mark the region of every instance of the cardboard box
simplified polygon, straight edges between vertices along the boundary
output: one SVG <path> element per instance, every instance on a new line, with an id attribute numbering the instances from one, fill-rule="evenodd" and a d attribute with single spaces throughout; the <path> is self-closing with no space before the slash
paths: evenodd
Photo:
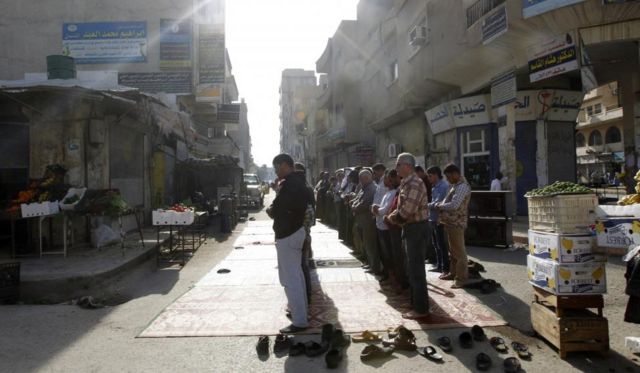
<path id="1" fill-rule="evenodd" d="M 627 249 L 630 247 L 640 245 L 640 219 L 628 218 L 611 218 L 597 220 L 594 229 L 596 235 L 598 247 L 605 248 L 620 248 Z"/>
<path id="2" fill-rule="evenodd" d="M 180 212 L 169 210 L 153 210 L 152 213 L 152 221 L 153 225 L 192 225 L 195 219 L 195 215 L 194 211 L 190 211 Z"/>
<path id="3" fill-rule="evenodd" d="M 596 241 L 596 236 L 589 234 L 561 234 L 542 232 L 529 229 L 528 233 L 529 251 L 530 255 L 544 259 L 549 259 L 561 263 L 578 263 L 596 261 L 606 261 L 606 256 L 594 253 Z"/>
<path id="4" fill-rule="evenodd" d="M 21 204 L 21 212 L 23 218 L 30 217 L 45 216 L 54 215 L 59 213 L 59 205 L 58 201 L 52 202 L 48 202 L 24 204 Z"/>
<path id="5" fill-rule="evenodd" d="M 527 258 L 527 268 L 529 280 L 531 284 L 552 293 L 561 295 L 570 294 L 601 294 L 606 293 L 606 272 L 605 263 L 601 262 L 591 262 L 575 264 L 563 264 L 555 262 L 551 260 L 538 258 L 528 255 Z"/>

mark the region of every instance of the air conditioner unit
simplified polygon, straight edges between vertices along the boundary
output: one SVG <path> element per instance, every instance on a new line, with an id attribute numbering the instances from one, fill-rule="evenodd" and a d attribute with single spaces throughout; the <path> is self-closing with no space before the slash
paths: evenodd
<path id="1" fill-rule="evenodd" d="M 427 28 L 424 26 L 415 26 L 409 33 L 409 41 L 410 45 L 416 46 L 417 45 L 423 45 L 427 43 Z"/>
<path id="2" fill-rule="evenodd" d="M 400 154 L 402 150 L 401 144 L 389 144 L 388 147 L 388 154 L 389 158 L 394 158 L 398 156 L 398 154 Z"/>

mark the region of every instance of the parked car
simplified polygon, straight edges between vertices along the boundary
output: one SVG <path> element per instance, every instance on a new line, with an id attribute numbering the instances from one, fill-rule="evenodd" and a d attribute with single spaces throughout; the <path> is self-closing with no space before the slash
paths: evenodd
<path id="1" fill-rule="evenodd" d="M 255 174 L 244 174 L 244 183 L 246 184 L 247 196 L 249 205 L 255 207 L 262 207 L 264 204 L 264 194 L 261 181 L 259 177 Z"/>

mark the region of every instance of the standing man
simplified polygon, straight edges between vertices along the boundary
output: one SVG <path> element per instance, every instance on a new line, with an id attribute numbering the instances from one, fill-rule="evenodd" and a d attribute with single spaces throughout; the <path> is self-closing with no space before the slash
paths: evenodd
<path id="1" fill-rule="evenodd" d="M 451 257 L 450 262 L 450 273 L 441 279 L 455 281 L 451 288 L 459 288 L 463 287 L 468 279 L 468 263 L 465 245 L 464 233 L 467 226 L 468 214 L 468 205 L 470 200 L 471 192 L 470 186 L 461 175 L 460 170 L 455 164 L 449 164 L 444 168 L 444 173 L 450 185 L 449 191 L 444 201 L 437 204 L 439 216 L 439 221 L 444 225 L 448 240 Z"/>
<path id="2" fill-rule="evenodd" d="M 359 180 L 362 188 L 356 197 L 352 206 L 352 210 L 355 216 L 356 223 L 359 227 L 362 234 L 362 243 L 369 267 L 368 272 L 372 273 L 376 275 L 382 276 L 382 269 L 378 247 L 377 236 L 377 232 L 374 218 L 370 212 L 376 190 L 376 185 L 373 181 L 371 171 L 365 169 L 359 172 Z"/>
<path id="3" fill-rule="evenodd" d="M 444 226 L 438 222 L 438 217 L 437 204 L 444 201 L 449 189 L 449 184 L 443 178 L 442 172 L 440 168 L 435 165 L 427 169 L 427 176 L 432 186 L 432 200 L 429 204 L 429 222 L 432 227 L 432 241 L 436 256 L 436 267 L 429 270 L 441 273 L 440 278 L 444 277 L 449 274 L 450 266 L 448 247 L 446 241 Z"/>
<path id="4" fill-rule="evenodd" d="M 275 234 L 279 277 L 280 283 L 284 287 L 291 315 L 292 324 L 280 330 L 282 334 L 296 333 L 308 328 L 308 304 L 305 280 L 301 265 L 302 257 L 302 249 L 306 234 L 303 224 L 307 207 L 310 203 L 304 177 L 301 173 L 294 172 L 294 163 L 292 157 L 287 154 L 279 154 L 273 160 L 273 164 L 276 174 L 281 181 L 279 192 L 272 204 L 267 210 L 267 214 L 274 220 L 273 227 Z"/>
<path id="5" fill-rule="evenodd" d="M 407 271 L 411 294 L 412 310 L 402 315 L 405 319 L 418 319 L 429 315 L 429 306 L 424 259 L 425 254 L 424 249 L 427 243 L 428 222 L 427 197 L 427 191 L 424 183 L 415 173 L 415 157 L 409 153 L 403 153 L 398 156 L 396 163 L 396 169 L 398 174 L 402 179 L 399 192 L 397 209 L 387 218 L 393 223 L 402 226 L 402 233 L 405 245 L 407 260 Z"/>
<path id="6" fill-rule="evenodd" d="M 493 191 L 498 191 L 502 190 L 502 181 L 503 175 L 501 172 L 497 172 L 494 179 L 492 181 L 490 186 L 490 190 Z"/>

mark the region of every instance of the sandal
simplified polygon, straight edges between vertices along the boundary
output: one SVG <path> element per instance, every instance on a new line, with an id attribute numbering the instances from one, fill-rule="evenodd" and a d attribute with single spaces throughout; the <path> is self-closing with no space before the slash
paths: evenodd
<path id="1" fill-rule="evenodd" d="M 387 340 L 382 341 L 383 346 L 388 347 L 394 346 L 393 347 L 398 350 L 413 351 L 417 350 L 416 341 L 415 337 L 412 337 L 399 335 L 393 339 Z"/>
<path id="2" fill-rule="evenodd" d="M 352 339 L 353 342 L 376 342 L 381 340 L 381 337 L 377 334 L 366 330 L 361 333 L 357 335 L 353 335 L 351 339 Z"/>
<path id="3" fill-rule="evenodd" d="M 483 353 L 479 353 L 476 357 L 476 366 L 478 370 L 484 371 L 488 370 L 491 366 L 492 365 L 492 361 L 490 357 L 487 354 Z"/>
<path id="4" fill-rule="evenodd" d="M 491 346 L 497 351 L 501 353 L 506 353 L 508 352 L 508 348 L 504 340 L 500 337 L 491 337 L 490 342 Z"/>
<path id="5" fill-rule="evenodd" d="M 439 347 L 445 352 L 451 352 L 453 348 L 451 344 L 451 341 L 449 337 L 444 336 L 439 338 L 438 338 L 437 342 Z"/>
<path id="6" fill-rule="evenodd" d="M 468 332 L 464 332 L 460 334 L 459 339 L 459 340 L 461 347 L 467 349 L 472 348 L 473 342 L 472 335 Z"/>
<path id="7" fill-rule="evenodd" d="M 520 362 L 517 358 L 513 357 L 508 358 L 504 360 L 504 365 L 505 373 L 519 373 L 521 370 L 521 366 Z"/>
<path id="8" fill-rule="evenodd" d="M 531 358 L 531 354 L 528 350 L 527 346 L 519 342 L 513 340 L 512 344 L 512 348 L 517 352 L 518 356 L 522 359 L 529 359 Z"/>
<path id="9" fill-rule="evenodd" d="M 393 353 L 394 349 L 391 347 L 382 347 L 375 345 L 367 345 L 363 350 L 360 355 L 360 359 L 363 361 L 369 361 L 378 358 L 388 357 Z"/>
<path id="10" fill-rule="evenodd" d="M 432 346 L 428 346 L 426 347 L 420 348 L 418 349 L 418 353 L 424 357 L 435 362 L 442 362 L 444 357 L 440 354 L 436 352 L 438 351 Z"/>
<path id="11" fill-rule="evenodd" d="M 482 341 L 486 339 L 486 336 L 483 329 L 479 326 L 477 325 L 473 325 L 473 327 L 471 329 L 471 334 L 474 340 L 477 341 Z"/>

